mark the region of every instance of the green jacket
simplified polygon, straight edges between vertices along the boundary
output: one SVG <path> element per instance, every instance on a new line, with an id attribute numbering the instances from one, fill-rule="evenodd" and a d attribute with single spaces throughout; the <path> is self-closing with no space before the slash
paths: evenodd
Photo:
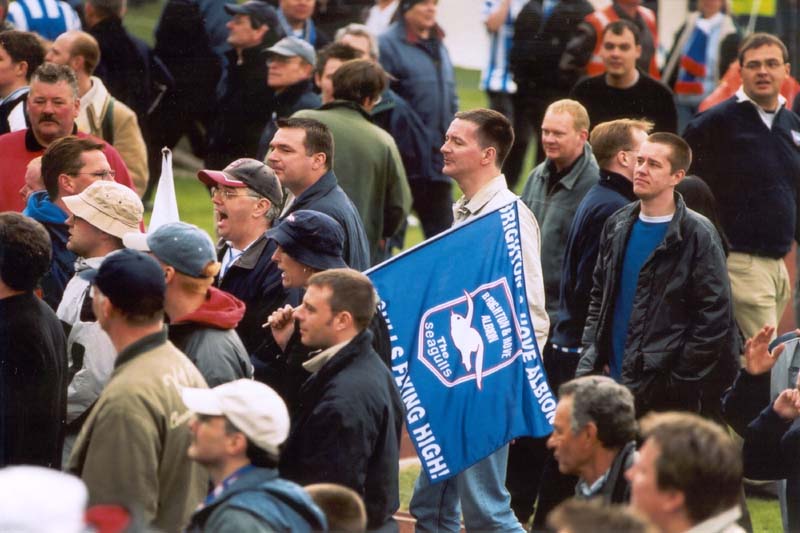
<path id="1" fill-rule="evenodd" d="M 520 198 L 534 213 L 541 231 L 541 249 L 542 267 L 545 290 L 545 305 L 551 324 L 555 324 L 559 305 L 560 284 L 563 259 L 570 228 L 576 211 L 583 198 L 590 188 L 599 181 L 599 168 L 588 142 L 584 146 L 583 155 L 575 164 L 571 171 L 553 186 L 549 186 L 550 172 L 547 159 L 532 170 Z"/>
<path id="2" fill-rule="evenodd" d="M 208 476 L 203 468 L 189 459 L 186 453 L 192 440 L 188 424 L 190 414 L 183 403 L 180 391 L 182 387 L 206 388 L 206 383 L 196 367 L 167 339 L 166 330 L 143 338 L 128 347 L 118 355 L 111 378 L 91 411 L 78 437 L 69 461 L 68 471 L 80 476 L 87 485 L 91 504 L 104 503 L 124 504 L 142 512 L 146 524 L 167 532 L 181 531 L 207 492 Z"/>
<path id="3" fill-rule="evenodd" d="M 403 164 L 393 138 L 386 131 L 371 123 L 369 117 L 360 106 L 351 102 L 337 100 L 324 105 L 319 110 L 302 110 L 292 116 L 316 119 L 329 127 L 334 139 L 334 154 L 333 169 L 341 187 L 354 203 L 361 217 L 367 236 L 370 248 L 371 264 L 375 264 L 383 249 L 382 241 L 392 236 L 398 231 L 410 210 L 411 196 Z"/>

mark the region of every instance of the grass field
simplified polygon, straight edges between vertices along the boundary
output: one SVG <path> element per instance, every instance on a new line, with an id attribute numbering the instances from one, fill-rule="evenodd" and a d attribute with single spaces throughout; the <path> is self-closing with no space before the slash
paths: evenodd
<path id="1" fill-rule="evenodd" d="M 212 206 L 205 188 L 195 177 L 196 169 L 185 169 L 175 167 L 175 183 L 179 206 L 181 220 L 198 225 L 213 235 L 214 231 Z M 125 20 L 126 27 L 132 32 L 149 43 L 153 43 L 153 30 L 161 9 L 160 2 L 149 2 L 141 6 L 130 8 Z M 769 533 L 781 531 L 781 522 L 776 501 L 749 497 L 748 504 L 754 526 L 754 533 Z M 470 70 L 456 69 L 457 88 L 461 110 L 486 106 L 486 97 L 478 88 L 479 72 Z M 401 473 L 400 483 L 401 509 L 407 510 L 414 481 L 418 475 L 419 467 L 406 467 Z M 418 243 L 423 239 L 419 227 L 410 227 L 406 237 L 406 248 Z M 534 147 L 526 160 L 525 175 L 532 166 Z M 522 178 L 519 188 L 525 183 Z"/>

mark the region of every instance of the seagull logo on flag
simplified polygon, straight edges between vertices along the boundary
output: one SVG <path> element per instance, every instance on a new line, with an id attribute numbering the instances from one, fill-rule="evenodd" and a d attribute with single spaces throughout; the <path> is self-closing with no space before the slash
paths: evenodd
<path id="1" fill-rule="evenodd" d="M 462 316 L 452 311 L 450 318 L 450 331 L 453 342 L 461 355 L 462 362 L 467 372 L 472 371 L 471 356 L 475 352 L 475 368 L 476 382 L 478 389 L 482 388 L 484 345 L 483 341 L 479 332 L 471 326 L 474 313 L 474 304 L 472 299 L 468 292 L 464 289 L 464 293 L 468 308 L 466 316 Z"/>

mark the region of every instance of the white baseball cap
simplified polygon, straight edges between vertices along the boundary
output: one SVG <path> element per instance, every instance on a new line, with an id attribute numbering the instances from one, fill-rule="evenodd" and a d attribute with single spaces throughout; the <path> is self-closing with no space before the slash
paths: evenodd
<path id="1" fill-rule="evenodd" d="M 276 456 L 279 452 L 279 447 L 287 438 L 290 425 L 288 411 L 284 402 L 278 394 L 269 386 L 250 379 L 241 379 L 220 385 L 211 389 L 182 388 L 182 398 L 188 409 L 199 414 L 215 416 L 224 416 L 239 430 L 258 447 Z"/>

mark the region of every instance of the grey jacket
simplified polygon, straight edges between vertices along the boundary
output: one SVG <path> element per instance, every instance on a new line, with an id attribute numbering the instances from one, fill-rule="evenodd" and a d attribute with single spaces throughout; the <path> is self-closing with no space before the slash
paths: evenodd
<path id="1" fill-rule="evenodd" d="M 545 305 L 551 324 L 556 322 L 559 305 L 560 282 L 565 250 L 571 224 L 580 202 L 591 187 L 599 181 L 599 168 L 588 142 L 584 146 L 583 155 L 576 163 L 569 173 L 554 185 L 549 184 L 550 177 L 549 158 L 534 168 L 529 177 L 520 198 L 534 214 L 541 230 L 541 257 L 545 291 Z"/>

